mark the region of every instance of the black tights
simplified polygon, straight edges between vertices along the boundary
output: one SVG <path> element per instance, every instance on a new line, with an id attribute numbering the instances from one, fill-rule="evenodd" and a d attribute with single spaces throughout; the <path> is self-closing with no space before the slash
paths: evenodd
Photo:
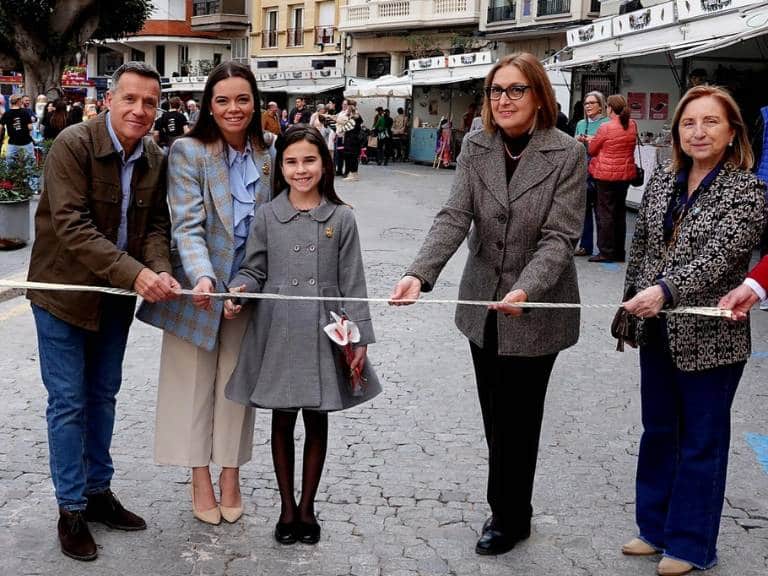
<path id="1" fill-rule="evenodd" d="M 305 433 L 302 478 L 302 487 L 301 498 L 297 507 L 294 492 L 295 449 L 294 442 L 294 431 L 298 412 L 273 410 L 272 415 L 271 444 L 273 460 L 281 501 L 280 523 L 290 523 L 296 521 L 311 523 L 315 522 L 314 503 L 323 469 L 327 450 L 328 424 L 328 413 L 302 410 Z"/>

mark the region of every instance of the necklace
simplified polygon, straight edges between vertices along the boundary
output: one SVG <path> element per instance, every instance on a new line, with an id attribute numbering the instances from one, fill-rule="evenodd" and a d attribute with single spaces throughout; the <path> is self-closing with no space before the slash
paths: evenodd
<path id="1" fill-rule="evenodd" d="M 514 161 L 518 161 L 521 157 L 523 152 L 517 155 L 513 155 L 510 151 L 505 142 L 503 144 L 506 153 L 509 157 L 510 159 Z"/>

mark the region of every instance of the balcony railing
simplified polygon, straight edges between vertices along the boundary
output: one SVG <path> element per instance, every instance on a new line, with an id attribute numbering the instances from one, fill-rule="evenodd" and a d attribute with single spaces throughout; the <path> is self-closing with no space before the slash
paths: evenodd
<path id="1" fill-rule="evenodd" d="M 332 26 L 322 26 L 315 29 L 315 44 L 320 45 L 331 45 L 336 43 L 337 33 L 336 27 Z"/>
<path id="2" fill-rule="evenodd" d="M 348 29 L 379 29 L 400 27 L 405 24 L 409 26 L 427 26 L 459 24 L 470 24 L 479 22 L 479 0 L 371 0 L 365 3 L 348 4 L 341 7 L 341 18 L 339 28 L 343 30 Z"/>
<path id="3" fill-rule="evenodd" d="M 278 30 L 264 30 L 262 33 L 262 48 L 276 48 L 278 45 Z"/>
<path id="4" fill-rule="evenodd" d="M 570 0 L 538 0 L 537 9 L 537 16 L 551 16 L 556 15 L 569 14 L 571 10 Z"/>
<path id="5" fill-rule="evenodd" d="M 510 4 L 512 5 L 490 7 L 488 8 L 487 17 L 487 24 L 505 21 L 514 21 L 516 18 L 516 4 Z"/>
<path id="6" fill-rule="evenodd" d="M 243 30 L 248 28 L 249 20 L 246 11 L 245 0 L 194 0 L 191 24 L 193 30 L 220 32 L 230 30 Z"/>
<path id="7" fill-rule="evenodd" d="M 304 45 L 304 28 L 288 28 L 287 31 L 287 47 L 299 47 Z"/>

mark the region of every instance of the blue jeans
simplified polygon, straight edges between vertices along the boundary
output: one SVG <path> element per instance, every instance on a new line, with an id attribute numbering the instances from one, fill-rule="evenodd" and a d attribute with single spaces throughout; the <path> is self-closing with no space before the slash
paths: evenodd
<path id="1" fill-rule="evenodd" d="M 746 362 L 741 362 L 701 371 L 684 372 L 674 367 L 670 354 L 663 324 L 656 340 L 640 348 L 642 420 L 644 430 L 640 444 L 636 483 L 636 518 L 641 538 L 670 557 L 685 561 L 700 569 L 710 568 L 717 563 L 716 547 L 725 490 L 730 438 L 730 409 Z"/>
<path id="2" fill-rule="evenodd" d="M 581 237 L 579 244 L 588 254 L 592 255 L 594 251 L 594 234 L 595 224 L 598 220 L 597 205 L 597 189 L 595 181 L 591 176 L 587 176 L 587 191 L 585 213 L 585 217 Z"/>
<path id="3" fill-rule="evenodd" d="M 9 160 L 15 156 L 21 151 L 25 151 L 26 159 L 29 160 L 34 160 L 34 144 L 30 143 L 26 145 L 15 145 L 8 143 L 6 151 L 6 158 Z"/>
<path id="4" fill-rule="evenodd" d="M 41 375 L 48 394 L 47 417 L 50 469 L 59 507 L 69 511 L 86 509 L 87 495 L 102 492 L 110 488 L 113 469 L 110 448 L 115 417 L 116 396 L 120 388 L 122 376 L 122 365 L 133 309 L 124 302 L 116 302 L 114 297 L 105 297 L 102 304 L 101 327 L 96 333 L 69 324 L 36 305 L 32 306 L 37 329 Z"/>

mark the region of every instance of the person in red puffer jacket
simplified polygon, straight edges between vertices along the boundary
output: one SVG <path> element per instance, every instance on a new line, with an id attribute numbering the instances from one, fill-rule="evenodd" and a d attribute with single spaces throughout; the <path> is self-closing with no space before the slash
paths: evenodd
<path id="1" fill-rule="evenodd" d="M 634 153 L 637 140 L 637 124 L 630 120 L 630 112 L 625 98 L 620 95 L 610 95 L 607 100 L 607 110 L 610 121 L 600 126 L 594 138 L 589 142 L 588 151 L 592 159 L 589 165 L 589 172 L 595 180 L 598 192 L 597 204 L 598 254 L 588 259 L 591 262 L 623 262 L 625 258 L 626 212 L 625 202 L 629 184 L 636 176 Z"/>

